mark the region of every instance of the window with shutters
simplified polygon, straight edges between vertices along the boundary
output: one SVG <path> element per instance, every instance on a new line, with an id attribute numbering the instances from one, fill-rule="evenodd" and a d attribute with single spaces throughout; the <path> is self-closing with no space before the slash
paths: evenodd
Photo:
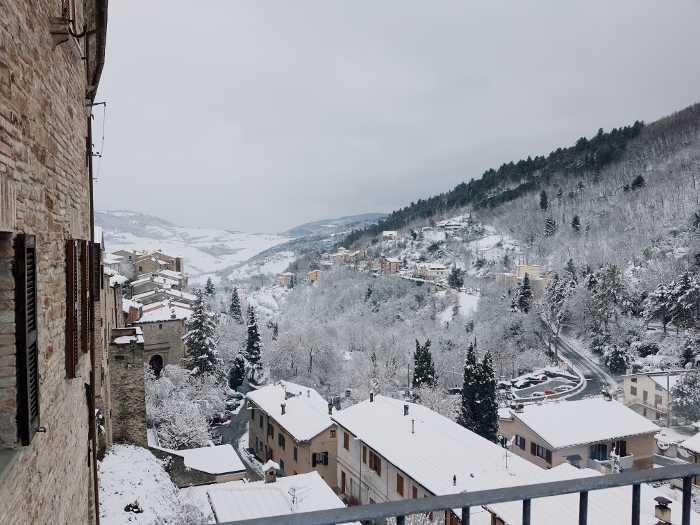
<path id="1" fill-rule="evenodd" d="M 396 491 L 399 495 L 403 496 L 404 494 L 404 479 L 401 475 L 397 473 L 396 478 Z"/>
<path id="2" fill-rule="evenodd" d="M 370 450 L 369 453 L 369 469 L 375 472 L 377 475 L 381 477 L 381 458 L 376 454 Z"/>
<path id="3" fill-rule="evenodd" d="M 89 293 L 90 287 L 89 244 L 87 240 L 79 240 L 80 249 L 79 256 L 79 276 L 80 280 L 79 285 L 80 309 L 80 346 L 82 353 L 87 353 L 90 349 L 91 320 L 90 295 Z"/>
<path id="4" fill-rule="evenodd" d="M 344 449 L 349 450 L 349 434 L 346 432 L 344 432 L 343 441 L 343 445 Z"/>
<path id="5" fill-rule="evenodd" d="M 77 369 L 80 340 L 80 327 L 79 274 L 79 256 L 80 246 L 77 240 L 66 240 L 66 325 L 65 358 L 66 376 L 69 378 L 75 378 L 77 374 Z"/>
<path id="6" fill-rule="evenodd" d="M 24 446 L 29 445 L 39 426 L 39 399 L 38 346 L 37 291 L 37 254 L 35 237 L 28 235 L 18 235 L 15 242 L 15 308 L 18 398 L 17 419 L 19 439 Z"/>
<path id="7" fill-rule="evenodd" d="M 95 242 L 91 242 L 90 260 L 91 282 L 91 293 L 93 302 L 100 302 L 101 298 L 100 290 L 102 289 L 103 279 L 103 272 L 101 262 L 102 257 L 100 244 Z"/>

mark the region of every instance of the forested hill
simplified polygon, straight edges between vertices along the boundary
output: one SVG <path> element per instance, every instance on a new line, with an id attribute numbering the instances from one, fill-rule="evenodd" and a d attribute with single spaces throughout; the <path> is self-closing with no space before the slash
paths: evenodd
<path id="1" fill-rule="evenodd" d="M 458 185 L 451 191 L 420 200 L 390 214 L 383 220 L 363 230 L 355 232 L 346 238 L 345 244 L 350 245 L 364 237 L 372 237 L 384 230 L 394 230 L 403 228 L 416 221 L 426 220 L 466 206 L 476 209 L 492 208 L 536 191 L 551 184 L 553 180 L 571 179 L 596 181 L 599 177 L 604 176 L 607 168 L 625 158 L 631 148 L 661 141 L 667 147 L 672 147 L 680 131 L 693 127 L 700 117 L 700 105 L 696 105 L 646 126 L 640 120 L 631 125 L 604 132 L 601 128 L 593 138 L 582 137 L 572 146 L 558 149 L 545 156 L 538 156 L 507 163 L 496 169 L 489 169 L 481 177 Z"/>

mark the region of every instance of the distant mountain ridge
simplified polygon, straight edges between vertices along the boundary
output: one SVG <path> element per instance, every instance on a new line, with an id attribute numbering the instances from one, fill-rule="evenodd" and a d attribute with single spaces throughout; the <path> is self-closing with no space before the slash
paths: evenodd
<path id="1" fill-rule="evenodd" d="M 280 234 L 248 233 L 225 229 L 188 227 L 177 225 L 169 221 L 150 214 L 124 209 L 118 210 L 101 210 L 95 212 L 95 223 L 104 230 L 106 248 L 109 252 L 123 249 L 136 250 L 159 249 L 168 254 L 183 257 L 186 270 L 191 276 L 191 282 L 198 283 L 210 276 L 216 280 L 222 277 L 235 276 L 241 277 L 253 272 L 274 274 L 282 269 L 299 254 L 311 250 L 331 249 L 351 231 L 375 223 L 386 215 L 378 213 L 369 213 L 317 221 L 299 225 Z"/>
<path id="2" fill-rule="evenodd" d="M 309 222 L 299 225 L 283 232 L 283 234 L 289 235 L 295 237 L 302 237 L 310 235 L 318 235 L 337 234 L 343 231 L 351 231 L 371 225 L 386 217 L 387 213 L 367 213 Z"/>

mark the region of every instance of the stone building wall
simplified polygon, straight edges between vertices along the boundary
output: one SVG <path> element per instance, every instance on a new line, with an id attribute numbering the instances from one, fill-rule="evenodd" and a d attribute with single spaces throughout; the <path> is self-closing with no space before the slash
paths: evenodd
<path id="1" fill-rule="evenodd" d="M 95 344 L 96 362 L 95 379 L 96 407 L 99 411 L 98 423 L 100 427 L 98 431 L 98 457 L 102 457 L 106 449 L 110 447 L 113 441 L 111 416 L 112 412 L 111 381 L 109 365 L 109 354 L 107 350 L 112 332 L 116 328 L 124 327 L 122 308 L 122 295 L 120 286 L 110 286 L 108 275 L 102 275 L 103 279 L 100 302 L 95 314 Z"/>
<path id="2" fill-rule="evenodd" d="M 144 357 L 144 349 L 143 338 L 127 343 L 119 343 L 119 337 L 128 337 L 141 329 L 130 327 L 113 330 L 109 350 L 109 361 L 112 407 L 111 412 L 113 441 L 133 444 L 144 447 L 148 447 L 147 440 L 145 398 Z"/>
<path id="3" fill-rule="evenodd" d="M 89 60 L 82 61 L 84 41 L 67 36 L 56 38 L 50 33 L 66 26 L 52 23 L 52 17 L 59 17 L 61 3 L 54 0 L 0 0 L 0 231 L 7 232 L 0 235 L 0 430 L 0 521 L 3 525 L 57 523 L 93 523 L 95 519 L 94 465 L 89 439 L 89 413 L 85 384 L 90 382 L 90 355 L 80 353 L 76 378 L 67 379 L 65 366 L 66 282 L 65 242 L 67 238 L 89 239 L 91 210 L 86 155 L 89 111 L 86 107 L 86 96 L 94 92 L 101 68 L 100 50 L 93 47 Z M 37 432 L 26 447 L 18 441 L 14 425 L 16 360 L 13 288 L 14 277 L 10 261 L 13 238 L 18 232 L 36 236 L 37 270 L 38 360 L 40 423 L 46 432 Z M 76 3 L 77 26 L 83 28 L 84 12 L 97 13 L 105 5 L 99 0 L 86 0 Z M 86 21 L 90 30 L 97 29 L 89 38 L 103 35 L 102 24 L 90 18 Z M 94 85 L 88 87 L 88 75 Z M 92 69 L 86 76 L 86 65 Z"/>
<path id="4" fill-rule="evenodd" d="M 182 339 L 186 332 L 184 319 L 175 319 L 156 322 L 137 323 L 143 330 L 145 342 L 144 351 L 144 362 L 149 363 L 152 357 L 159 354 L 163 360 L 163 366 L 170 365 L 184 366 L 186 348 Z"/>

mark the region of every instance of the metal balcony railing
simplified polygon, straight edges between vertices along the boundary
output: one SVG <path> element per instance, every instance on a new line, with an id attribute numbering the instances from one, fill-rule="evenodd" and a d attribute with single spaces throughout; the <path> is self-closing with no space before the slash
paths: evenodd
<path id="1" fill-rule="evenodd" d="M 357 521 L 368 521 L 395 517 L 397 525 L 404 525 L 406 516 L 461 508 L 461 525 L 469 525 L 470 508 L 505 502 L 522 501 L 522 525 L 530 525 L 531 500 L 539 498 L 568 494 L 579 493 L 578 525 L 587 525 L 588 505 L 588 492 L 624 486 L 632 486 L 631 525 L 640 525 L 641 483 L 683 479 L 681 525 L 691 525 L 692 478 L 700 475 L 700 464 L 687 464 L 640 471 L 630 471 L 617 474 L 480 491 L 397 501 L 345 508 L 299 513 L 225 523 L 224 525 L 333 525 Z"/>

